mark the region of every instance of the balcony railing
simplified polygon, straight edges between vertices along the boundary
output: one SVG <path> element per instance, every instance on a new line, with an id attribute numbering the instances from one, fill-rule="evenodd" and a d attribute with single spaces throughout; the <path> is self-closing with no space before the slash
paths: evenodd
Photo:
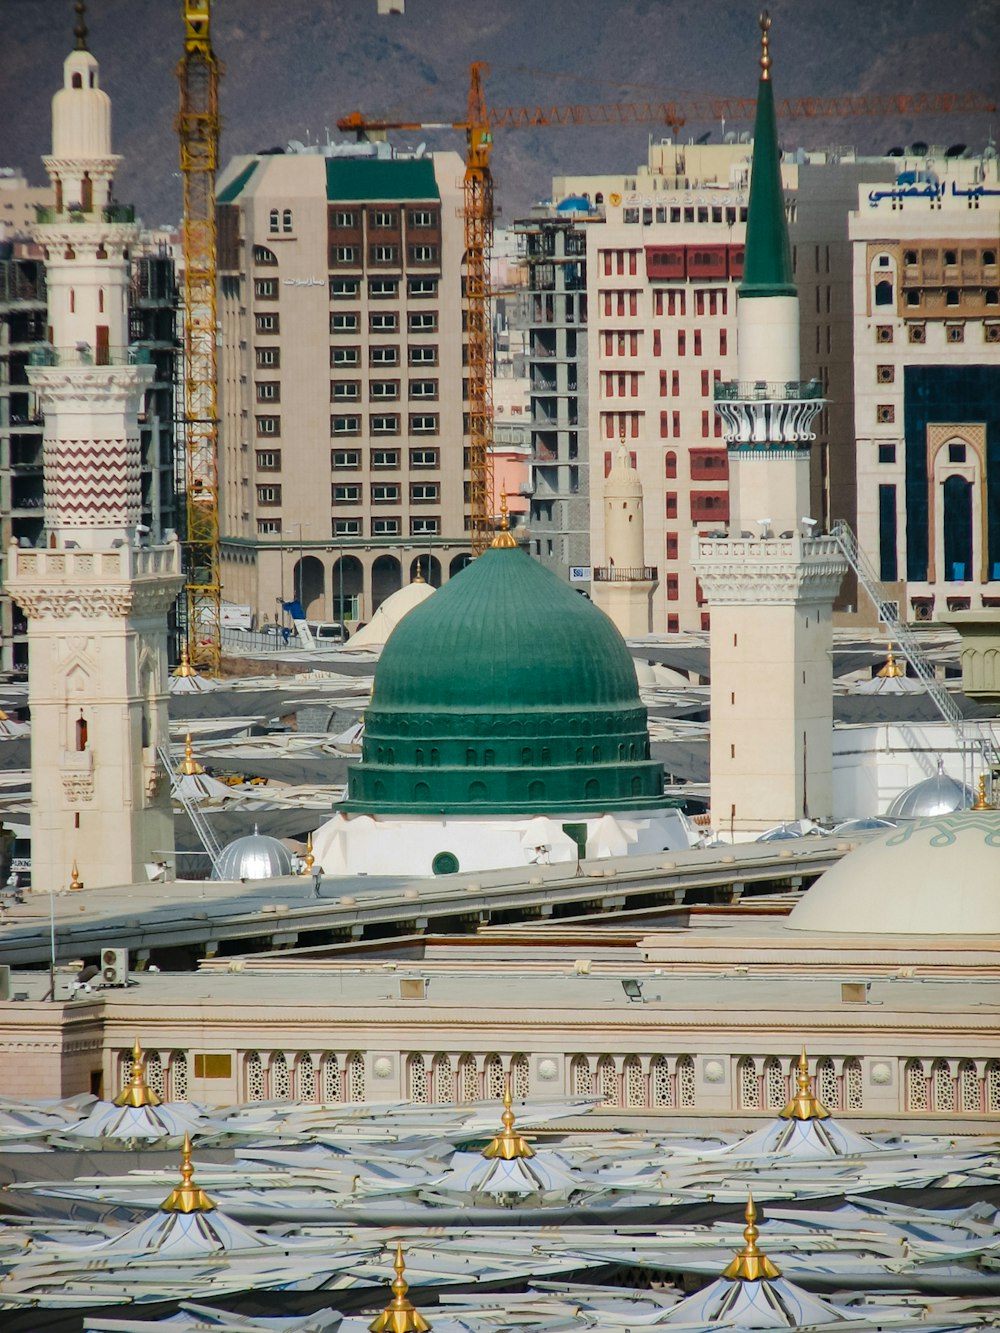
<path id="1" fill-rule="evenodd" d="M 71 223 L 92 223 L 96 220 L 106 223 L 130 224 L 135 222 L 135 209 L 133 205 L 115 204 L 88 212 L 75 208 L 60 211 L 50 206 L 36 205 L 36 221 L 40 224 Z"/>
<path id="2" fill-rule="evenodd" d="M 28 363 L 34 366 L 48 366 L 71 367 L 147 365 L 153 363 L 150 349 L 135 346 L 117 347 L 94 347 L 84 344 L 71 348 L 57 348 L 48 343 L 35 345 L 29 353 Z"/>
<path id="3" fill-rule="evenodd" d="M 630 567 L 608 566 L 606 567 L 594 567 L 592 573 L 594 582 L 618 583 L 623 582 L 656 581 L 658 577 L 658 567 Z"/>
<path id="4" fill-rule="evenodd" d="M 815 400 L 823 398 L 823 388 L 820 382 L 811 380 L 807 382 L 794 381 L 784 382 L 744 381 L 719 382 L 715 384 L 715 401 L 794 401 Z"/>

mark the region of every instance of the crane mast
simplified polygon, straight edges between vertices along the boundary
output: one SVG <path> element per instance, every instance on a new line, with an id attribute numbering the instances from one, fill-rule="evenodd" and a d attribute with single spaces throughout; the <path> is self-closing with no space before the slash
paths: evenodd
<path id="1" fill-rule="evenodd" d="M 223 70 L 212 49 L 210 31 L 211 0 L 183 0 L 186 51 L 176 70 L 181 92 L 177 123 L 183 191 L 184 304 L 184 365 L 182 422 L 185 465 L 186 525 L 184 536 L 184 565 L 186 585 L 186 632 L 191 662 L 216 675 L 221 663 L 219 547 L 219 497 L 217 443 L 217 316 L 215 191 L 220 125 L 217 88 Z"/>
<path id="2" fill-rule="evenodd" d="M 466 132 L 467 137 L 466 168 L 464 178 L 464 227 L 469 397 L 470 540 L 474 556 L 480 554 L 490 543 L 493 524 L 493 422 L 492 399 L 493 352 L 490 310 L 490 265 L 494 219 L 493 183 L 489 163 L 492 141 L 482 81 L 487 66 L 479 61 L 471 66 Z"/>

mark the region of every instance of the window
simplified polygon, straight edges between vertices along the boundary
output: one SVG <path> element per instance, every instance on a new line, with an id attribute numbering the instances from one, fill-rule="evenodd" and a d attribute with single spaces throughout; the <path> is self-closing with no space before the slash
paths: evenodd
<path id="1" fill-rule="evenodd" d="M 399 416 L 395 414 L 387 414 L 385 415 L 373 415 L 371 419 L 371 433 L 375 435 L 398 434 L 400 427 Z"/>
<path id="2" fill-rule="evenodd" d="M 361 494 L 361 488 L 359 484 L 333 484 L 332 489 L 332 501 L 334 505 L 356 504 L 360 502 Z"/>
<path id="3" fill-rule="evenodd" d="M 372 519 L 372 532 L 373 536 L 395 536 L 399 535 L 400 529 L 400 522 L 398 518 L 394 517 L 376 517 Z"/>
<path id="4" fill-rule="evenodd" d="M 407 249 L 410 264 L 437 263 L 439 259 L 439 250 L 437 246 L 425 245 L 412 245 Z"/>
<path id="5" fill-rule="evenodd" d="M 270 266 L 276 265 L 278 261 L 273 251 L 262 245 L 255 245 L 253 248 L 253 261 L 255 265 Z"/>
<path id="6" fill-rule="evenodd" d="M 725 329 L 721 329 L 719 335 L 719 349 L 720 355 L 724 356 L 728 354 L 728 331 Z"/>
<path id="7" fill-rule="evenodd" d="M 360 434 L 359 425 L 360 418 L 355 415 L 333 415 L 331 419 L 331 435 L 356 435 Z"/>
<path id="8" fill-rule="evenodd" d="M 357 333 L 359 326 L 359 316 L 355 313 L 330 313 L 330 333 L 335 334 L 350 332 Z"/>
<path id="9" fill-rule="evenodd" d="M 908 336 L 910 344 L 922 344 L 926 342 L 926 326 L 922 324 L 911 324 L 908 328 Z"/>
<path id="10" fill-rule="evenodd" d="M 409 383 L 409 399 L 438 399 L 438 380 L 416 380 Z"/>
<path id="11" fill-rule="evenodd" d="M 280 382 L 258 382 L 256 385 L 256 398 L 258 402 L 276 402 L 280 401 Z"/>
<path id="12" fill-rule="evenodd" d="M 422 535 L 438 535 L 440 528 L 440 520 L 436 517 L 413 517 L 410 521 L 410 533 L 415 536 Z"/>
<path id="13" fill-rule="evenodd" d="M 276 334 L 280 332 L 280 322 L 278 313 L 255 314 L 255 325 L 257 333 L 274 333 Z"/>
<path id="14" fill-rule="evenodd" d="M 373 469 L 397 469 L 400 465 L 400 454 L 398 449 L 376 449 L 372 451 L 371 464 Z"/>
<path id="15" fill-rule="evenodd" d="M 876 379 L 877 383 L 893 383 L 895 378 L 893 365 L 879 365 L 876 369 Z"/>
<path id="16" fill-rule="evenodd" d="M 438 365 L 438 350 L 436 346 L 418 346 L 408 348 L 408 361 L 411 366 L 422 365 Z"/>
<path id="17" fill-rule="evenodd" d="M 694 355 L 698 356 L 702 355 L 702 333 L 700 329 L 696 329 L 694 332 Z"/>
<path id="18" fill-rule="evenodd" d="M 438 448 L 429 449 L 410 449 L 409 454 L 409 465 L 411 469 L 434 469 L 439 467 L 440 457 Z"/>
<path id="19" fill-rule="evenodd" d="M 686 330 L 679 330 L 677 336 L 677 352 L 678 356 L 684 356 L 686 353 Z"/>
<path id="20" fill-rule="evenodd" d="M 875 331 L 877 343 L 886 344 L 893 342 L 893 327 L 890 325 L 877 325 Z"/>
<path id="21" fill-rule="evenodd" d="M 369 247 L 369 261 L 373 264 L 396 265 L 399 260 L 399 247 L 394 245 L 374 245 Z"/>
<path id="22" fill-rule="evenodd" d="M 398 328 L 398 317 L 396 313 L 380 312 L 369 315 L 369 326 L 372 332 L 395 332 Z"/>
<path id="23" fill-rule="evenodd" d="M 893 444 L 878 444 L 878 460 L 879 464 L 895 464 L 896 458 L 896 446 Z"/>
<path id="24" fill-rule="evenodd" d="M 409 226 L 415 229 L 426 229 L 435 226 L 435 215 L 433 211 L 427 210 L 411 209 L 408 216 Z"/>
<path id="25" fill-rule="evenodd" d="M 948 446 L 948 462 L 954 464 L 964 464 L 967 459 L 967 452 L 965 443 L 952 442 Z"/>
<path id="26" fill-rule="evenodd" d="M 333 536 L 338 537 L 362 536 L 362 522 L 361 518 L 353 517 L 351 518 L 338 518 L 333 520 Z"/>
<path id="27" fill-rule="evenodd" d="M 266 347 L 266 348 L 256 348 L 256 365 L 260 368 L 280 368 L 280 348 Z"/>
<path id="28" fill-rule="evenodd" d="M 332 253 L 331 257 L 333 264 L 340 265 L 353 265 L 357 264 L 357 247 L 353 246 L 337 246 L 332 248 Z"/>
<path id="29" fill-rule="evenodd" d="M 409 496 L 411 503 L 437 503 L 440 498 L 440 485 L 436 483 L 411 483 L 409 490 Z"/>
<path id="30" fill-rule="evenodd" d="M 282 487 L 279 485 L 258 485 L 256 488 L 256 496 L 258 505 L 265 506 L 280 506 L 282 499 Z"/>
<path id="31" fill-rule="evenodd" d="M 665 471 L 664 475 L 668 479 L 676 478 L 677 474 L 677 457 L 675 451 L 668 451 L 665 456 Z"/>
<path id="32" fill-rule="evenodd" d="M 879 424 L 886 424 L 893 423 L 895 419 L 894 405 L 890 404 L 878 404 L 876 410 L 876 419 Z"/>
<path id="33" fill-rule="evenodd" d="M 282 213 L 282 229 L 284 233 L 290 233 L 293 229 L 293 225 L 292 210 L 285 208 Z"/>
<path id="34" fill-rule="evenodd" d="M 437 434 L 439 429 L 439 418 L 437 414 L 421 415 L 411 414 L 409 420 L 409 431 L 414 434 L 420 433 Z"/>
<path id="35" fill-rule="evenodd" d="M 360 381 L 353 380 L 349 381 L 332 382 L 331 387 L 331 401 L 355 401 L 359 399 L 360 393 Z"/>
<path id="36" fill-rule="evenodd" d="M 875 283 L 874 294 L 876 306 L 886 306 L 893 304 L 893 284 L 887 280 L 881 280 Z"/>
<path id="37" fill-rule="evenodd" d="M 348 211 L 335 211 L 333 215 L 333 226 L 338 229 L 353 229 L 357 227 L 358 223 L 357 216 L 354 212 Z"/>
<path id="38" fill-rule="evenodd" d="M 398 504 L 400 499 L 400 486 L 395 483 L 372 483 L 371 488 L 371 504 Z"/>
<path id="39" fill-rule="evenodd" d="M 331 347 L 330 360 L 331 367 L 354 366 L 359 363 L 359 347 Z"/>
<path id="40" fill-rule="evenodd" d="M 399 398 L 399 392 L 400 388 L 398 379 L 390 381 L 370 381 L 369 392 L 370 400 L 374 401 L 383 400 L 395 400 Z"/>
<path id="41" fill-rule="evenodd" d="M 280 418 L 269 416 L 258 416 L 256 419 L 256 430 L 258 436 L 276 435 L 280 434 Z"/>
<path id="42" fill-rule="evenodd" d="M 370 299 L 389 299 L 398 297 L 398 281 L 394 279 L 373 279 L 368 282 L 368 294 Z"/>
<path id="43" fill-rule="evenodd" d="M 329 295 L 331 299 L 356 299 L 359 294 L 359 280 L 354 278 L 348 279 L 330 277 L 329 282 Z"/>
<path id="44" fill-rule="evenodd" d="M 666 596 L 668 601 L 675 601 L 679 599 L 679 580 L 677 574 L 668 574 L 666 577 Z"/>
<path id="45" fill-rule="evenodd" d="M 964 342 L 964 325 L 958 324 L 947 325 L 946 332 L 946 338 L 947 342 L 952 344 Z"/>
<path id="46" fill-rule="evenodd" d="M 370 215 L 370 227 L 373 229 L 382 229 L 382 230 L 399 228 L 399 215 L 395 211 L 381 210 L 373 210 Z"/>
<path id="47" fill-rule="evenodd" d="M 398 364 L 399 356 L 399 349 L 394 346 L 372 346 L 369 351 L 369 361 L 371 366 L 394 366 Z"/>
<path id="48" fill-rule="evenodd" d="M 665 516 L 668 518 L 676 518 L 678 512 L 677 493 L 668 492 L 665 496 Z"/>
<path id="49" fill-rule="evenodd" d="M 409 278 L 407 285 L 408 297 L 413 298 L 421 298 L 436 297 L 438 292 L 438 280 L 434 278 Z"/>
<path id="50" fill-rule="evenodd" d="M 360 466 L 360 452 L 356 450 L 332 450 L 331 455 L 331 466 L 333 470 L 357 470 Z"/>
<path id="51" fill-rule="evenodd" d="M 280 535 L 282 529 L 281 520 L 277 518 L 271 519 L 257 519 L 257 533 L 262 536 L 273 535 Z"/>
<path id="52" fill-rule="evenodd" d="M 269 231 L 276 234 L 279 230 L 279 209 L 271 209 L 269 215 Z"/>
<path id="53" fill-rule="evenodd" d="M 436 312 L 419 312 L 410 314 L 408 320 L 408 328 L 411 333 L 418 333 L 436 331 L 438 324 L 438 317 Z"/>
<path id="54" fill-rule="evenodd" d="M 258 470 L 271 471 L 277 471 L 281 469 L 281 450 L 256 450 L 256 466 Z"/>
<path id="55" fill-rule="evenodd" d="M 679 541 L 678 534 L 674 532 L 669 532 L 665 534 L 665 540 L 666 558 L 672 560 L 678 558 L 679 548 Z"/>

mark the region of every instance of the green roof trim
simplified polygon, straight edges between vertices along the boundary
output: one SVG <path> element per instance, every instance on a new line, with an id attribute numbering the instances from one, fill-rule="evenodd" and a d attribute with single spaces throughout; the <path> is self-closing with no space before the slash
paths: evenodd
<path id="1" fill-rule="evenodd" d="M 241 193 L 249 181 L 259 163 L 258 159 L 254 159 L 239 172 L 217 195 L 216 200 L 217 204 L 226 204 L 234 202 Z"/>
<path id="2" fill-rule="evenodd" d="M 410 160 L 387 160 L 356 158 L 331 158 L 326 161 L 327 183 L 327 200 L 333 202 L 377 201 L 440 200 L 432 159 L 426 158 Z"/>
<path id="3" fill-rule="evenodd" d="M 754 138 L 753 160 L 745 248 L 744 275 L 738 293 L 742 297 L 792 296 L 796 295 L 781 175 L 774 100 L 773 83 L 768 77 L 759 81 Z"/>

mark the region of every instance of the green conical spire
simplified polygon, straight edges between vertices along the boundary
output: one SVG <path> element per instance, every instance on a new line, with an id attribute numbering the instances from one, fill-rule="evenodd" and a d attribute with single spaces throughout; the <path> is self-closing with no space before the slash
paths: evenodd
<path id="1" fill-rule="evenodd" d="M 780 153 L 778 145 L 768 33 L 772 21 L 765 10 L 760 17 L 762 36 L 761 74 L 758 91 L 754 138 L 754 146 L 745 251 L 744 276 L 738 292 L 742 297 L 793 296 L 797 294 L 794 282 L 780 168 Z"/>

